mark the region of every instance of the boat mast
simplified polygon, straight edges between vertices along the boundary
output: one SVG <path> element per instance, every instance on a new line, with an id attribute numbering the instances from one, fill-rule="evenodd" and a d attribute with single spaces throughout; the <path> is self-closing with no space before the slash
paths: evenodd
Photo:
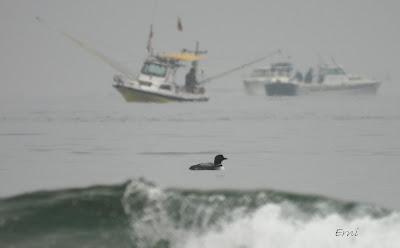
<path id="1" fill-rule="evenodd" d="M 199 41 L 196 41 L 195 53 L 196 57 L 198 55 L 205 54 L 208 52 L 205 50 L 201 51 L 200 49 L 199 51 Z M 199 61 L 198 60 L 194 60 L 192 63 L 193 68 L 194 68 L 196 73 L 197 73 Z"/>
<path id="2" fill-rule="evenodd" d="M 155 18 L 155 16 L 158 6 L 158 0 L 155 0 L 154 3 L 152 10 L 151 21 L 151 23 L 148 38 L 146 48 L 147 51 L 149 56 L 153 56 L 154 55 L 153 42 L 153 38 L 154 34 L 153 30 L 153 26 Z"/>
<path id="3" fill-rule="evenodd" d="M 182 52 L 192 53 L 196 55 L 196 56 L 204 54 L 207 54 L 208 51 L 206 50 L 200 50 L 199 45 L 199 41 L 196 41 L 196 44 L 194 52 L 193 50 L 183 49 Z M 192 67 L 194 68 L 195 72 L 196 76 L 197 75 L 198 67 L 199 63 L 198 60 L 194 60 L 193 62 L 192 60 Z"/>

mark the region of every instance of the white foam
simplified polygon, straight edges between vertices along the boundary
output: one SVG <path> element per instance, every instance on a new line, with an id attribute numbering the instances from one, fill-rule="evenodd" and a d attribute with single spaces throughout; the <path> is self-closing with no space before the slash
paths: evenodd
<path id="1" fill-rule="evenodd" d="M 184 196 L 176 192 L 167 192 L 145 182 L 139 181 L 129 185 L 124 196 L 123 203 L 126 212 L 131 218 L 132 236 L 137 247 L 141 248 L 157 246 L 160 241 L 165 241 L 172 248 L 222 248 L 226 247 L 233 248 L 400 248 L 400 212 L 386 213 L 367 205 L 360 205 L 350 211 L 345 211 L 329 201 L 322 201 L 314 205 L 315 209 L 311 208 L 306 211 L 302 205 L 287 201 L 276 203 L 268 202 L 254 209 L 250 208 L 251 200 L 248 195 L 244 195 L 243 201 L 237 202 L 233 205 L 225 204 L 231 201 L 223 194 L 198 195 L 194 194 Z M 338 230 L 357 232 L 357 236 L 336 236 Z M 261 193 L 256 197 L 262 199 L 266 197 L 265 193 Z M 380 217 L 372 217 L 379 214 L 383 215 Z M 343 215 L 339 211 L 344 211 Z"/>
<path id="2" fill-rule="evenodd" d="M 260 208 L 251 215 L 239 217 L 233 222 L 223 224 L 220 229 L 214 229 L 202 234 L 191 233 L 185 240 L 178 241 L 174 247 L 197 248 L 204 247 L 211 248 L 215 247 L 246 248 L 315 248 L 375 248 L 379 247 L 388 248 L 396 248 L 400 247 L 400 216 L 396 213 L 380 218 L 364 217 L 348 220 L 337 214 L 331 214 L 324 217 L 317 217 L 307 220 L 296 219 L 283 217 L 281 205 L 269 204 Z M 336 236 L 336 231 L 340 228 L 347 230 L 358 230 L 358 237 L 340 237 Z"/>

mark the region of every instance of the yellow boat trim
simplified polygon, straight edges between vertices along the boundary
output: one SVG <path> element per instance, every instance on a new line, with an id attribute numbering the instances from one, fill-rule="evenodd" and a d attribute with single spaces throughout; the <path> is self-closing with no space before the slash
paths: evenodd
<path id="1" fill-rule="evenodd" d="M 161 56 L 168 59 L 172 59 L 177 60 L 190 62 L 195 61 L 201 60 L 202 58 L 202 56 L 197 55 L 193 53 L 189 53 L 185 52 L 186 53 L 168 53 Z"/>

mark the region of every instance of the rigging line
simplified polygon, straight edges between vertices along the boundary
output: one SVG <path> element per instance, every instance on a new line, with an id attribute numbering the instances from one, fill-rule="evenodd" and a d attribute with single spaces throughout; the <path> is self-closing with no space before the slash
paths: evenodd
<path id="1" fill-rule="evenodd" d="M 237 71 L 241 70 L 254 64 L 258 63 L 276 55 L 277 54 L 282 54 L 281 50 L 277 50 L 271 53 L 259 58 L 249 62 L 241 65 L 234 68 L 218 74 L 207 78 L 198 82 L 198 84 L 204 84 L 209 82 L 215 79 L 223 77 Z"/>
<path id="2" fill-rule="evenodd" d="M 136 76 L 131 71 L 111 58 L 79 39 L 64 31 L 60 29 L 59 29 L 53 25 L 51 25 L 40 17 L 35 17 L 35 18 L 37 22 L 52 31 L 59 34 L 77 46 L 81 48 L 94 57 L 99 59 L 104 63 L 108 65 L 115 70 L 121 73 L 130 78 L 134 78 Z"/>

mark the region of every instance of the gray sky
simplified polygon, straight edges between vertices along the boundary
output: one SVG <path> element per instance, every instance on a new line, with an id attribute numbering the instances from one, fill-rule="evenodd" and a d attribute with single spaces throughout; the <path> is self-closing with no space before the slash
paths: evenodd
<path id="1" fill-rule="evenodd" d="M 385 80 L 390 76 L 392 82 L 384 82 L 382 91 L 388 94 L 397 94 L 398 70 L 400 36 L 398 27 L 399 21 L 399 1 L 371 1 L 367 0 L 349 1 L 288 1 L 284 0 L 268 1 L 232 1 L 228 0 L 216 1 L 171 0 L 159 2 L 154 16 L 155 46 L 160 50 L 177 50 L 183 47 L 192 47 L 195 40 L 200 40 L 202 46 L 210 51 L 207 60 L 203 64 L 210 74 L 232 67 L 279 48 L 291 56 L 299 68 L 304 69 L 317 63 L 317 53 L 328 58 L 332 56 L 349 71 Z M 0 51 L 1 99 L 8 103 L 12 103 L 24 97 L 26 101 L 79 96 L 103 96 L 109 94 L 113 70 L 94 59 L 56 33 L 38 24 L 34 18 L 40 16 L 52 24 L 84 40 L 98 49 L 136 71 L 145 55 L 145 45 L 152 17 L 154 1 L 110 0 L 87 1 L 39 0 L 34 1 L 12 0 L 0 0 L 0 24 L 1 36 Z M 179 33 L 176 29 L 176 21 L 178 15 L 182 18 L 184 33 Z M 236 85 L 241 85 L 240 79 L 237 75 L 231 78 L 237 79 Z"/>

